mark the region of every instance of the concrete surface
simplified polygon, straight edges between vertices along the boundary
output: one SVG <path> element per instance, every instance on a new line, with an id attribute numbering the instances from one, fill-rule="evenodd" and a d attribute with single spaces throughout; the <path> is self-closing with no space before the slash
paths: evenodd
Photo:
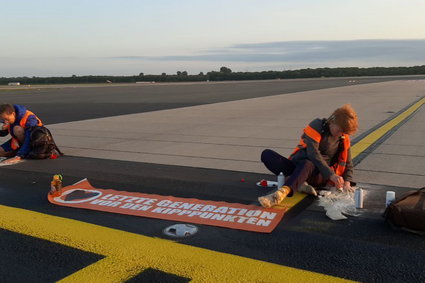
<path id="1" fill-rule="evenodd" d="M 425 113 L 424 105 L 416 114 L 404 124 L 357 166 L 356 171 L 357 180 L 361 182 L 418 188 L 425 186 Z"/>

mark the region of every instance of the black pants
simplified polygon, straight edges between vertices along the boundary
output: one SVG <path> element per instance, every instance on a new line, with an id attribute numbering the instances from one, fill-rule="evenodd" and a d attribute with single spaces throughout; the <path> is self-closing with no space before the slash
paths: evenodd
<path id="1" fill-rule="evenodd" d="M 267 149 L 262 152 L 261 156 L 261 160 L 270 171 L 277 175 L 281 172 L 286 176 L 291 176 L 288 178 L 286 178 L 284 185 L 289 186 L 293 191 L 297 191 L 300 185 L 301 185 L 306 181 L 313 186 L 322 186 L 326 185 L 326 181 L 315 166 L 310 160 L 301 160 L 294 162 L 284 157 L 272 150 Z"/>

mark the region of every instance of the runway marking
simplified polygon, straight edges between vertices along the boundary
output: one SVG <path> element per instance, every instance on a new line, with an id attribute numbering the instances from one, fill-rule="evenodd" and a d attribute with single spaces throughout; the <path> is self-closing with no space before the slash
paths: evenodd
<path id="1" fill-rule="evenodd" d="M 61 244 L 81 250 L 106 256 L 104 258 L 63 279 L 58 282 L 122 282 L 131 278 L 149 268 L 158 270 L 179 276 L 189 278 L 194 282 L 291 282 L 298 281 L 302 278 L 302 282 L 353 282 L 340 278 L 243 257 L 209 250 L 178 243 L 168 240 L 149 237 L 74 220 L 40 213 L 32 211 L 0 205 L 0 228 Z"/>
<path id="2" fill-rule="evenodd" d="M 283 202 L 278 205 L 273 207 L 274 209 L 278 209 L 289 210 L 300 202 L 305 198 L 307 197 L 307 195 L 303 193 L 301 193 L 295 192 L 292 197 L 289 197 L 285 198 Z"/>

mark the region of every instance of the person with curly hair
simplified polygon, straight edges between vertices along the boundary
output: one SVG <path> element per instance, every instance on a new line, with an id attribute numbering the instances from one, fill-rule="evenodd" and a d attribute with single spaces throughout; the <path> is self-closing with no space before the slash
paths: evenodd
<path id="1" fill-rule="evenodd" d="M 270 171 L 277 175 L 281 172 L 287 177 L 283 186 L 272 193 L 258 198 L 259 201 L 262 206 L 268 208 L 278 204 L 283 201 L 286 197 L 291 197 L 295 191 L 305 192 L 309 194 L 318 195 L 313 187 L 327 186 L 325 185 L 330 184 L 341 190 L 352 191 L 353 169 L 350 147 L 350 135 L 354 134 L 358 129 L 358 118 L 354 109 L 348 103 L 335 110 L 329 118 L 325 119 L 314 119 L 304 130 L 299 143 L 288 159 L 274 151 L 269 149 L 264 150 L 261 155 L 261 160 Z"/>

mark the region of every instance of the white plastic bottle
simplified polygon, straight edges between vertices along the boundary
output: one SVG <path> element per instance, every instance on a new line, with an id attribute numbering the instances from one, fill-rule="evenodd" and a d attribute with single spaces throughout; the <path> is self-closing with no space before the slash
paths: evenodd
<path id="1" fill-rule="evenodd" d="M 285 177 L 281 171 L 280 174 L 279 174 L 277 179 L 278 185 L 278 189 L 279 189 L 284 185 L 284 181 Z"/>
<path id="2" fill-rule="evenodd" d="M 355 190 L 355 196 L 354 194 L 355 202 L 355 207 L 358 208 L 363 208 L 363 197 L 364 199 L 363 190 L 360 188 L 359 188 Z"/>

